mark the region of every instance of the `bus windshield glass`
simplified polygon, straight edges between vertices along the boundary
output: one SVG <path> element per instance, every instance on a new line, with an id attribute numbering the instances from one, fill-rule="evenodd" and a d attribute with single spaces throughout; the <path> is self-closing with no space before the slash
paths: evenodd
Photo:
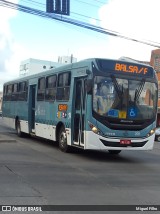
<path id="1" fill-rule="evenodd" d="M 140 79 L 134 80 L 126 78 L 118 78 L 112 75 L 108 77 L 100 76 L 95 76 L 94 80 L 93 103 L 93 110 L 98 114 L 102 116 L 111 118 L 135 120 L 140 120 L 151 119 L 155 117 L 156 113 L 157 92 L 157 88 L 156 84 L 152 82 L 148 82 L 144 79 Z"/>

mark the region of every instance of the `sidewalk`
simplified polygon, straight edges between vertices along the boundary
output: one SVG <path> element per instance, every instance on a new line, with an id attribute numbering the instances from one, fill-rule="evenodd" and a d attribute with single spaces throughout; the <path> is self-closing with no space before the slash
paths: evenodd
<path id="1" fill-rule="evenodd" d="M 0 117 L 0 143 L 11 142 L 17 142 L 15 141 L 17 140 L 13 139 L 12 134 L 16 133 L 15 132 L 15 130 L 10 128 L 5 125 L 2 117 Z"/>

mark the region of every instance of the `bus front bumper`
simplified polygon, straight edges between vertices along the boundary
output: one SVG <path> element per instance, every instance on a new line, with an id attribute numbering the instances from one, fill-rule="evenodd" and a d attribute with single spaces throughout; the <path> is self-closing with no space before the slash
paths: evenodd
<path id="1" fill-rule="evenodd" d="M 153 148 L 155 138 L 155 134 L 145 138 L 115 138 L 103 137 L 94 133 L 89 131 L 89 132 L 86 133 L 86 149 L 101 150 L 152 150 Z M 126 143 L 121 144 L 121 141 L 124 140 L 124 142 L 130 141 L 130 143 L 124 144 Z"/>

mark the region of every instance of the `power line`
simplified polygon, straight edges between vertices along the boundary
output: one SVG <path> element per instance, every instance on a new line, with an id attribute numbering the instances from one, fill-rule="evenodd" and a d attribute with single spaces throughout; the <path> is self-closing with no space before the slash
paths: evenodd
<path id="1" fill-rule="evenodd" d="M 46 6 L 44 5 L 46 4 L 42 3 L 32 0 L 20 0 L 22 1 L 32 3 L 39 5 L 41 5 Z"/>
<path id="2" fill-rule="evenodd" d="M 38 1 L 30 0 L 21 0 L 21 1 L 32 4 L 33 5 L 38 5 L 40 7 L 44 7 L 45 10 L 46 8 L 46 4 L 37 2 Z M 74 15 L 72 16 L 73 18 L 75 14 L 76 15 L 80 17 L 88 18 L 91 19 L 95 20 L 99 22 L 101 22 L 101 20 L 90 16 L 85 15 L 71 11 L 70 13 Z M 86 4 L 88 3 L 84 2 L 82 3 L 86 3 Z M 90 4 L 88 5 L 92 5 L 92 6 L 94 5 Z M 75 0 L 77 1 L 79 0 Z"/>
<path id="3" fill-rule="evenodd" d="M 93 19 L 100 22 L 102 21 L 99 19 L 88 16 L 77 13 L 73 12 L 71 13 L 79 16 L 84 16 L 82 17 Z"/>
<path id="4" fill-rule="evenodd" d="M 99 7 L 97 5 L 85 2 L 80 0 L 76 0 L 76 1 L 84 4 L 89 5 L 93 7 Z"/>
<path id="5" fill-rule="evenodd" d="M 95 20 L 96 21 L 100 23 L 102 20 L 101 20 L 97 18 L 81 14 L 82 13 L 78 13 L 76 12 L 70 11 L 70 15 L 71 14 L 73 18 L 80 17 L 79 20 L 84 21 L 87 19 Z M 45 11 L 46 9 L 46 4 L 45 4 L 41 2 L 42 3 L 32 0 L 20 0 L 23 2 L 28 3 L 34 5 L 38 5 L 38 7 L 44 8 Z M 79 0 L 75 0 L 76 2 L 80 2 L 80 3 L 89 5 L 90 6 L 94 6 L 98 8 L 99 8 L 99 6 L 93 5 L 94 4 L 84 2 Z M 104 4 L 107 2 L 102 2 L 97 0 L 93 0 L 102 4 Z"/>
<path id="6" fill-rule="evenodd" d="M 28 0 L 21 0 L 22 2 L 27 3 L 32 5 L 37 6 L 40 8 L 44 8 L 45 9 L 46 8 L 44 3 L 36 2 L 38 1 Z"/>
<path id="7" fill-rule="evenodd" d="M 106 1 L 104 2 L 97 0 L 92 0 L 94 1 L 102 4 L 106 4 Z"/>
<path id="8" fill-rule="evenodd" d="M 160 48 L 160 43 L 155 42 L 151 41 L 145 41 L 136 39 L 120 34 L 119 32 L 113 31 L 100 27 L 90 24 L 76 20 L 69 18 L 68 18 L 54 14 L 47 13 L 43 11 L 35 9 L 18 4 L 17 4 L 3 0 L 0 0 L 0 6 L 1 6 L 13 9 L 30 14 L 39 16 L 44 18 L 51 19 L 62 22 L 74 25 L 80 27 L 97 32 L 107 35 L 118 37 L 136 42 L 148 45 L 155 47 Z"/>

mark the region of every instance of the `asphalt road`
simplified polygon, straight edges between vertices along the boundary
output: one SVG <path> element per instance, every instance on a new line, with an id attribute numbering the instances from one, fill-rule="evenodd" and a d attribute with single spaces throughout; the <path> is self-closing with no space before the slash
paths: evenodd
<path id="1" fill-rule="evenodd" d="M 160 143 L 156 142 L 153 151 L 133 151 L 128 152 L 124 151 L 117 155 L 112 155 L 107 152 L 106 153 L 89 151 L 76 151 L 73 153 L 62 153 L 58 148 L 57 144 L 43 139 L 27 138 L 18 138 L 15 131 L 5 127 L 0 117 L 0 205 L 8 204 L 17 205 L 100 205 L 160 205 Z M 70 213 L 82 213 L 80 212 L 67 212 Z M 60 213 L 58 212 L 49 212 L 52 213 Z"/>

